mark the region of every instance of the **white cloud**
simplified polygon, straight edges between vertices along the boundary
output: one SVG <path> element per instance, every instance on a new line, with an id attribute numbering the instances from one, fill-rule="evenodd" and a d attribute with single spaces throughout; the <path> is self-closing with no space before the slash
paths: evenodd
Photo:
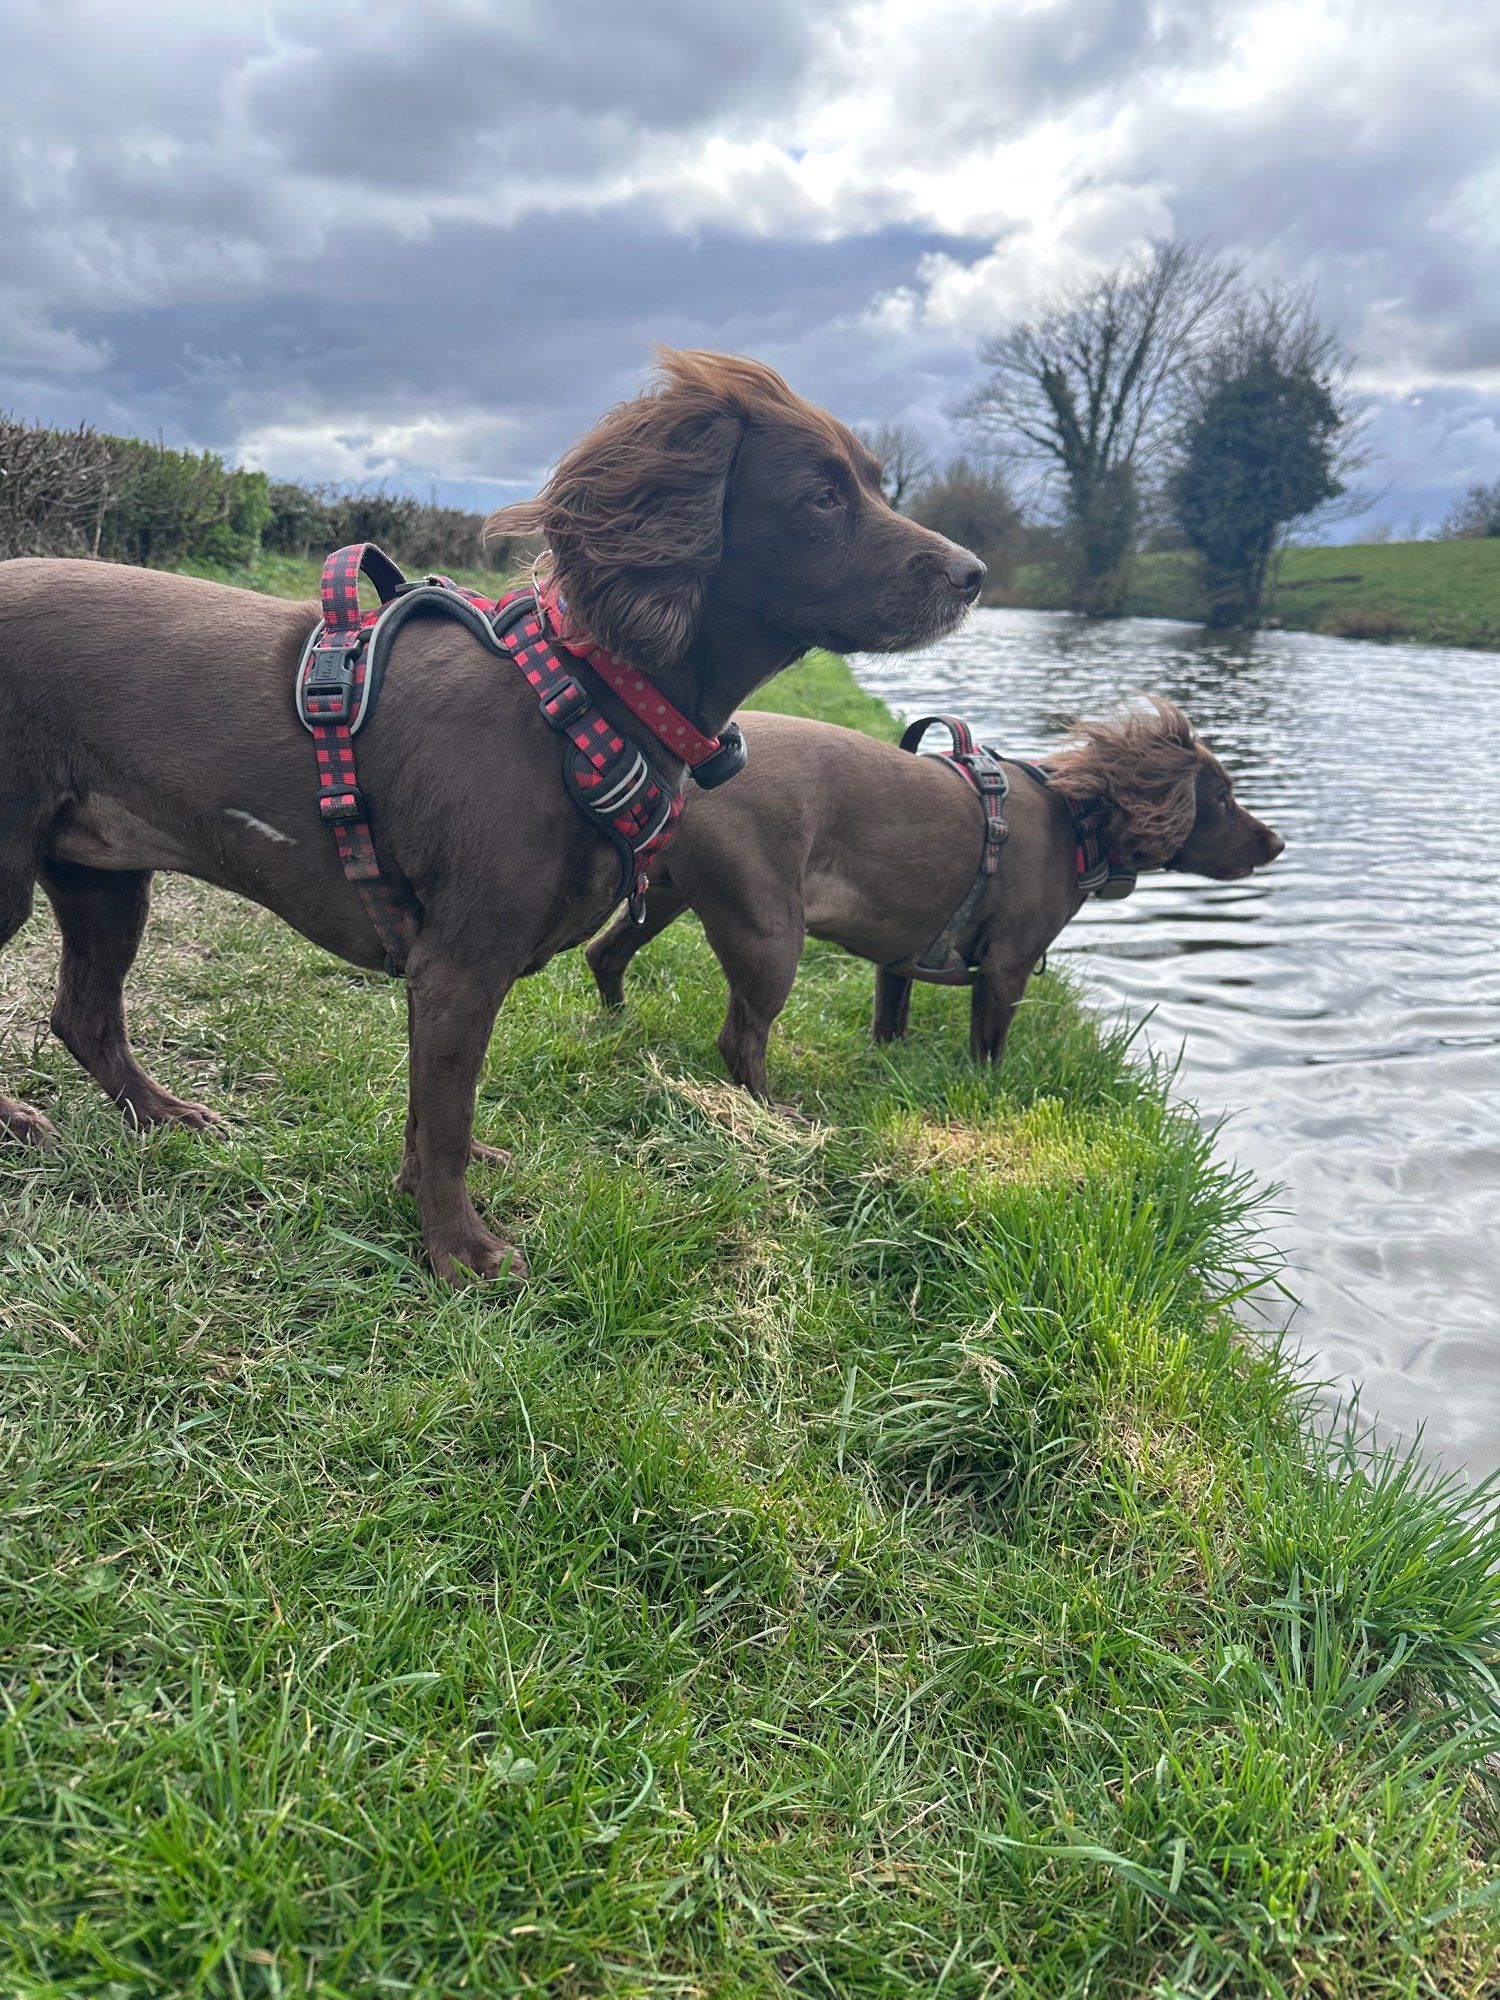
<path id="1" fill-rule="evenodd" d="M 300 421 L 281 421 L 253 426 L 240 433 L 239 460 L 250 469 L 276 472 L 294 461 L 303 469 L 302 477 L 314 481 L 370 483 L 449 478 L 473 482 L 494 479 L 493 467 L 505 464 L 513 445 L 515 425 L 480 411 L 371 426 L 367 413 L 353 411 L 334 416 L 324 411 Z"/>

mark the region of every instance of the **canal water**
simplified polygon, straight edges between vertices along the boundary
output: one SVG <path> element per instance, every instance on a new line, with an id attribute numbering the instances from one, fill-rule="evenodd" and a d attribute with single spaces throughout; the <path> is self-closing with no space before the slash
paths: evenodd
<path id="1" fill-rule="evenodd" d="M 1141 689 L 1175 698 L 1232 770 L 1241 800 L 1284 834 L 1288 851 L 1262 875 L 1229 885 L 1173 874 L 1146 877 L 1128 901 L 1086 905 L 1057 948 L 1104 1011 L 1148 1018 L 1145 1039 L 1181 1063 L 1175 1089 L 1218 1128 L 1221 1153 L 1280 1189 L 1264 1219 L 1298 1308 L 1283 1307 L 1307 1370 L 1359 1404 L 1388 1440 L 1421 1433 L 1429 1455 L 1475 1479 L 1500 1464 L 1500 657 L 1479 652 L 1347 642 L 1299 632 L 1227 637 L 1169 621 L 1089 622 L 1064 614 L 984 609 L 955 637 L 916 655 L 855 659 L 861 682 L 907 716 L 938 709 L 963 715 L 987 741 L 1020 754 L 1038 750 L 1070 715 L 1108 713 Z"/>

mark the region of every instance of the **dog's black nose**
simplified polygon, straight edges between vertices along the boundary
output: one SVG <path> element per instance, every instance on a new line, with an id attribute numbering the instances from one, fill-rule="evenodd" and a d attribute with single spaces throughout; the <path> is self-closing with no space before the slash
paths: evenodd
<path id="1" fill-rule="evenodd" d="M 951 586 L 963 596 L 971 600 L 977 596 L 986 573 L 986 565 L 973 554 L 965 550 L 958 550 L 946 565 L 946 573 Z"/>

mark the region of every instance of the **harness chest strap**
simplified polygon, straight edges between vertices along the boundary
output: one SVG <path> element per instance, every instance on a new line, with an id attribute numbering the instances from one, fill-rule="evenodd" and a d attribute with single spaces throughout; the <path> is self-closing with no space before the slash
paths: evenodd
<path id="1" fill-rule="evenodd" d="M 934 760 L 955 771 L 978 795 L 984 818 L 981 854 L 974 880 L 940 932 L 918 956 L 887 966 L 889 971 L 937 984 L 968 984 L 978 971 L 963 956 L 958 946 L 986 886 L 998 867 L 1000 851 L 1010 832 L 1002 811 L 1008 794 L 1008 782 L 996 752 L 978 743 L 962 719 L 945 715 L 922 716 L 908 726 L 901 739 L 899 748 L 915 753 L 928 729 L 935 725 L 947 729 L 953 746 Z"/>
<path id="2" fill-rule="evenodd" d="M 747 757 L 738 725 L 729 724 L 721 737 L 708 737 L 691 723 L 638 668 L 601 646 L 573 620 L 556 585 L 546 585 L 535 591 L 536 602 L 558 640 L 571 654 L 583 660 L 661 743 L 688 765 L 700 789 L 714 789 L 743 767 Z"/>
<path id="3" fill-rule="evenodd" d="M 416 933 L 415 912 L 382 873 L 374 844 L 369 811 L 358 784 L 353 736 L 368 711 L 374 689 L 368 636 L 359 605 L 359 577 L 367 573 L 385 603 L 403 582 L 399 569 L 373 544 L 355 544 L 333 552 L 325 562 L 321 580 L 322 620 L 305 649 L 297 680 L 298 711 L 313 737 L 319 780 L 318 811 L 333 833 L 344 874 L 354 885 L 386 954 L 388 969 L 401 970 Z"/>
<path id="4" fill-rule="evenodd" d="M 357 783 L 353 736 L 374 710 L 387 655 L 398 628 L 414 615 L 435 611 L 459 619 L 489 651 L 515 662 L 536 694 L 544 719 L 572 745 L 563 760 L 563 778 L 574 803 L 615 848 L 622 867 L 616 899 L 629 895 L 633 912 L 642 916 L 648 865 L 669 839 L 682 806 L 681 789 L 599 711 L 580 682 L 559 660 L 534 593 L 526 590 L 492 601 L 436 575 L 414 585 L 371 543 L 338 550 L 324 563 L 321 622 L 308 641 L 297 672 L 298 713 L 313 736 L 319 771 L 319 813 L 335 834 L 341 865 L 357 889 L 386 953 L 388 970 L 401 971 L 417 934 L 419 911 L 382 874 L 366 803 Z M 717 738 L 706 738 L 663 700 L 660 713 L 692 735 L 687 742 L 698 783 L 711 787 L 733 775 L 745 762 L 743 742 L 733 723 Z M 383 602 L 377 612 L 361 613 L 357 595 L 361 574 L 369 576 Z M 639 675 L 642 696 L 629 704 L 637 715 L 655 690 Z M 649 717 L 641 717 L 675 757 L 682 754 Z M 621 675 L 636 671 L 606 655 Z"/>
<path id="5" fill-rule="evenodd" d="M 1137 881 L 1137 871 L 1109 852 L 1106 837 L 1109 814 L 1107 804 L 1100 798 L 1082 808 L 1068 807 L 1077 838 L 1075 865 L 1079 886 L 1085 894 L 1101 901 L 1120 900 L 1132 893 Z M 1010 759 L 1034 782 L 1045 788 L 1052 784 L 1052 775 L 1047 766 L 1021 759 Z"/>
<path id="6" fill-rule="evenodd" d="M 915 752 L 927 730 L 936 724 L 948 730 L 953 746 L 935 759 L 964 777 L 978 793 L 985 815 L 984 843 L 975 879 L 939 935 L 916 957 L 887 965 L 884 969 L 902 976 L 948 985 L 972 983 L 980 968 L 964 958 L 958 947 L 987 881 L 997 870 L 1000 849 L 1010 831 L 1002 813 L 1009 787 L 997 752 L 977 742 L 967 725 L 953 716 L 939 715 L 918 718 L 904 732 L 899 747 Z M 1081 809 L 1068 806 L 1077 839 L 1075 867 L 1081 890 L 1101 901 L 1122 899 L 1133 891 L 1137 872 L 1110 854 L 1106 842 L 1108 808 L 1101 799 Z M 1052 784 L 1047 766 L 1013 758 L 1009 760 L 1041 787 Z"/>

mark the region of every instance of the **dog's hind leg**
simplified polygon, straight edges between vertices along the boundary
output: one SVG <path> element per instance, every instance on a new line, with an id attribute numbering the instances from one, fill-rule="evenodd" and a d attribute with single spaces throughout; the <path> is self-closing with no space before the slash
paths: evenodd
<path id="1" fill-rule="evenodd" d="M 977 1063 L 995 1065 L 1001 1062 L 1014 1013 L 1023 996 L 1031 974 L 1030 963 L 1017 964 L 1013 959 L 991 951 L 982 962 L 980 976 L 971 989 L 970 1057 Z"/>
<path id="2" fill-rule="evenodd" d="M 9 941 L 27 920 L 31 912 L 36 866 L 29 827 L 24 843 L 17 840 L 0 842 L 0 949 Z M 48 1146 L 56 1139 L 53 1125 L 40 1111 L 0 1093 L 0 1141 Z"/>
<path id="3" fill-rule="evenodd" d="M 689 905 L 669 880 L 652 884 L 648 893 L 644 921 L 639 924 L 623 909 L 613 923 L 589 943 L 585 955 L 604 1005 L 614 1010 L 624 1004 L 624 976 L 633 955 L 670 925 Z"/>
<path id="4" fill-rule="evenodd" d="M 878 966 L 875 978 L 875 1001 L 872 1029 L 873 1040 L 884 1043 L 904 1037 L 907 1032 L 913 985 L 913 979 Z"/>
<path id="5" fill-rule="evenodd" d="M 56 861 L 41 866 L 40 879 L 54 910 L 63 939 L 60 979 L 50 1024 L 55 1034 L 137 1128 L 169 1123 L 197 1130 L 225 1130 L 222 1120 L 206 1106 L 175 1097 L 160 1087 L 138 1064 L 128 1041 L 123 1000 L 124 984 L 139 947 L 150 908 L 150 871 L 109 871 Z"/>

